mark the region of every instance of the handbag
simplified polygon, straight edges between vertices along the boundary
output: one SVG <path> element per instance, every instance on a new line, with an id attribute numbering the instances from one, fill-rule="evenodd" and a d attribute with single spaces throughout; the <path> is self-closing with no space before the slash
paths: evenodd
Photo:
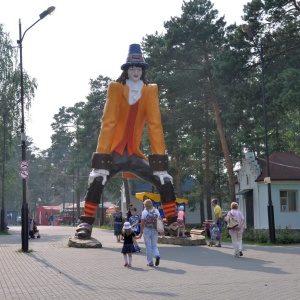
<path id="1" fill-rule="evenodd" d="M 228 217 L 227 226 L 228 229 L 233 229 L 239 225 L 239 223 L 234 216 L 230 213 Z"/>
<path id="2" fill-rule="evenodd" d="M 156 228 L 159 233 L 163 233 L 164 231 L 164 225 L 161 219 L 159 218 L 157 218 L 157 224 Z"/>

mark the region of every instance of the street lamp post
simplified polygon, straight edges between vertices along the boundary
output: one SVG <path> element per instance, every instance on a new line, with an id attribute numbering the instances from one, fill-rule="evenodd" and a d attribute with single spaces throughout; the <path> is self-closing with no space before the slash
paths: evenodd
<path id="1" fill-rule="evenodd" d="M 276 240 L 275 233 L 274 210 L 272 201 L 271 188 L 270 166 L 269 161 L 268 135 L 267 122 L 267 111 L 265 95 L 265 86 L 264 65 L 264 61 L 263 44 L 261 39 L 260 41 L 260 45 L 257 44 L 254 39 L 254 34 L 250 27 L 245 23 L 242 27 L 242 31 L 247 34 L 248 38 L 252 41 L 256 48 L 258 52 L 260 58 L 261 68 L 261 77 L 262 91 L 263 109 L 264 131 L 265 152 L 266 162 L 266 173 L 267 177 L 263 181 L 267 183 L 268 199 L 268 214 L 269 234 L 270 242 L 275 244 Z"/>
<path id="2" fill-rule="evenodd" d="M 71 175 L 63 174 L 66 176 L 72 176 L 72 191 L 71 189 L 72 195 L 72 200 L 73 204 L 72 211 L 72 222 L 70 223 L 74 224 L 72 226 L 76 225 L 75 224 L 74 220 L 75 218 L 75 187 L 75 174 Z M 65 193 L 64 191 L 63 200 L 63 209 L 65 209 Z M 63 162 L 70 161 L 68 162 L 73 162 L 70 160 L 64 160 L 59 163 L 58 164 L 58 165 Z M 70 216 L 68 213 L 68 217 L 70 218 Z M 73 172 L 75 172 L 74 169 Z M 64 173 L 63 171 L 62 173 Z"/>
<path id="3" fill-rule="evenodd" d="M 2 196 L 1 215 L 1 232 L 3 232 L 6 230 L 5 221 L 6 218 L 5 213 L 5 166 L 6 160 L 5 162 L 6 156 L 6 114 L 7 116 L 6 112 L 4 112 L 3 117 L 3 140 L 2 167 Z"/>
<path id="4" fill-rule="evenodd" d="M 23 68 L 22 45 L 23 40 L 25 35 L 27 31 L 33 27 L 37 23 L 48 15 L 54 12 L 55 8 L 53 5 L 39 15 L 40 18 L 38 20 L 25 30 L 22 35 L 22 30 L 21 21 L 19 18 L 19 39 L 17 42 L 19 46 L 20 58 L 20 84 L 21 96 L 20 100 L 21 106 L 21 140 L 22 158 L 22 162 L 26 162 L 26 136 L 25 132 L 24 111 L 24 83 Z M 22 240 L 22 251 L 24 252 L 28 251 L 28 205 L 26 197 L 26 180 L 28 179 L 23 176 L 22 179 L 22 193 L 23 197 L 21 214 L 22 220 L 22 228 L 21 232 Z"/>
<path id="5" fill-rule="evenodd" d="M 75 213 L 74 209 L 75 201 L 75 177 L 73 173 L 73 182 L 72 197 L 73 202 L 72 205 L 73 203 L 72 208 L 72 223 L 74 227 L 75 225 Z"/>

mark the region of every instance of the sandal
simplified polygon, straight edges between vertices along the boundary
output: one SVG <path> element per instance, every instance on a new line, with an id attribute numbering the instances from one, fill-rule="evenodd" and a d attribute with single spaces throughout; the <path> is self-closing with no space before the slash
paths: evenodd
<path id="1" fill-rule="evenodd" d="M 127 267 L 128 265 L 127 261 L 124 265 L 124 267 Z"/>

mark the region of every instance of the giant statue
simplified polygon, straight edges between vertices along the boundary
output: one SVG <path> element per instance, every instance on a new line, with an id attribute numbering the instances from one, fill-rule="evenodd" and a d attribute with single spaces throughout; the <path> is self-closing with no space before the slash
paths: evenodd
<path id="1" fill-rule="evenodd" d="M 147 64 L 144 59 L 139 44 L 131 44 L 129 48 L 129 52 L 126 61 L 121 67 L 122 72 L 119 78 L 108 85 L 107 97 L 101 122 L 101 127 L 96 150 L 92 156 L 92 170 L 89 176 L 89 183 L 85 198 L 84 214 L 80 218 L 81 223 L 77 227 L 75 236 L 80 239 L 87 239 L 91 237 L 95 211 L 100 202 L 101 195 L 105 186 L 117 173 L 122 172 L 125 178 L 137 177 L 153 185 L 160 194 L 162 206 L 167 223 L 174 223 L 177 219 L 172 176 L 167 173 L 168 167 L 168 158 L 166 151 L 159 104 L 158 89 L 157 84 L 150 84 L 146 77 Z M 148 157 L 141 151 L 140 146 L 145 122 L 147 121 L 148 133 L 151 149 L 151 153 Z"/>

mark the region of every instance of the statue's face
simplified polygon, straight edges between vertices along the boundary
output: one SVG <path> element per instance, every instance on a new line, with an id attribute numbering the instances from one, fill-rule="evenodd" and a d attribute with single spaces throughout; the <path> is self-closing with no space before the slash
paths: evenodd
<path id="1" fill-rule="evenodd" d="M 133 81 L 135 82 L 139 81 L 142 75 L 142 68 L 137 66 L 131 66 L 130 68 L 129 66 L 127 73 L 128 71 L 128 78 Z"/>

